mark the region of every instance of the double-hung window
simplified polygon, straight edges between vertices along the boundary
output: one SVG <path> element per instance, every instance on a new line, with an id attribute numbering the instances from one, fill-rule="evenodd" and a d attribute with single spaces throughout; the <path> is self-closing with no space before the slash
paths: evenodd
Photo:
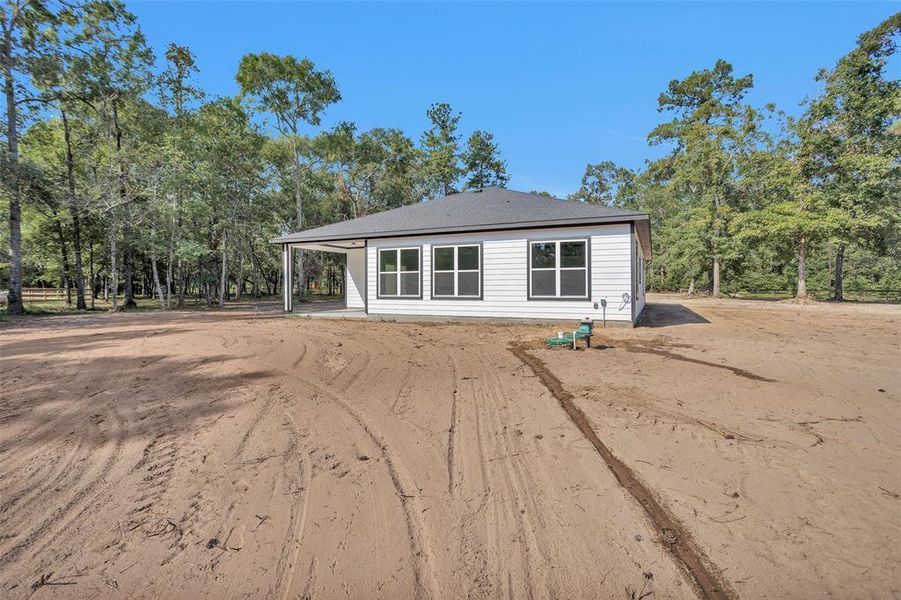
<path id="1" fill-rule="evenodd" d="M 573 240 L 530 241 L 529 246 L 529 298 L 534 299 L 587 299 L 589 295 L 588 239 Z"/>
<path id="2" fill-rule="evenodd" d="M 378 293 L 379 297 L 418 298 L 421 297 L 420 283 L 421 279 L 421 257 L 420 248 L 399 248 L 397 249 L 379 249 L 378 253 L 379 263 L 379 286 Z"/>
<path id="3" fill-rule="evenodd" d="M 433 276 L 432 283 L 432 298 L 472 298 L 477 299 L 481 297 L 481 247 L 478 243 L 465 245 L 433 246 L 432 265 Z"/>

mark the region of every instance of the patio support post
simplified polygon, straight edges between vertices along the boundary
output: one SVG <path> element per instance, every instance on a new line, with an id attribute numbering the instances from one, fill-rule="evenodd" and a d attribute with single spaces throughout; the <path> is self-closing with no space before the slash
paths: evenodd
<path id="1" fill-rule="evenodd" d="M 288 244 L 283 244 L 283 290 L 284 312 L 289 313 L 293 311 L 293 256 L 292 247 Z"/>

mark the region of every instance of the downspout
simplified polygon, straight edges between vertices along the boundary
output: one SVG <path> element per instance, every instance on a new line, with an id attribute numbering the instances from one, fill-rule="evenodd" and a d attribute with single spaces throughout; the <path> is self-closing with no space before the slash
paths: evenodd
<path id="1" fill-rule="evenodd" d="M 368 239 L 364 239 L 364 286 L 363 290 L 364 310 L 365 314 L 369 314 L 369 288 L 368 265 Z M 347 293 L 345 288 L 345 294 Z"/>

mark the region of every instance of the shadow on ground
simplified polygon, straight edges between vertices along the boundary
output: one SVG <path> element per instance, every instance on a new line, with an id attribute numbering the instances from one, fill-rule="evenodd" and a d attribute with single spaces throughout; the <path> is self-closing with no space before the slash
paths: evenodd
<path id="1" fill-rule="evenodd" d="M 45 332 L 43 323 L 29 323 L 16 334 L 3 337 L 4 401 L 0 407 L 0 424 L 7 429 L 0 444 L 0 460 L 14 449 L 38 447 L 54 441 L 81 440 L 98 448 L 112 439 L 123 441 L 166 432 L 187 431 L 204 419 L 221 417 L 239 403 L 266 393 L 255 389 L 276 375 L 273 371 L 248 369 L 239 354 L 218 352 L 218 345 L 196 342 L 197 331 L 203 329 L 205 321 L 268 319 L 253 313 L 224 314 L 220 313 L 169 313 L 68 317 L 56 320 L 56 331 Z M 176 349 L 154 353 L 134 352 L 141 340 L 167 338 Z M 196 351 L 183 349 L 194 338 Z M 40 335 L 28 334 L 27 329 L 39 328 Z"/>
<path id="2" fill-rule="evenodd" d="M 643 327 L 648 327 L 652 328 L 661 327 L 690 324 L 709 324 L 710 321 L 693 311 L 680 304 L 665 304 L 647 303 L 638 326 Z"/>

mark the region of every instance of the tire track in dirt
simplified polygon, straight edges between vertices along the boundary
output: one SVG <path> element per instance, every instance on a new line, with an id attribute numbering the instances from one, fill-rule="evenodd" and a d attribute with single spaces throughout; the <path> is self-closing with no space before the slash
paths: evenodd
<path id="1" fill-rule="evenodd" d="M 458 421 L 457 412 L 459 385 L 458 369 L 455 361 L 452 355 L 449 356 L 454 387 L 452 394 L 452 400 L 450 420 L 450 425 L 448 431 L 447 454 L 448 484 L 448 493 L 451 497 L 455 497 L 455 475 L 456 471 L 455 458 L 455 441 Z"/>
<path id="2" fill-rule="evenodd" d="M 621 340 L 617 344 L 628 352 L 635 353 L 642 353 L 655 355 L 670 359 L 693 364 L 726 370 L 731 372 L 737 376 L 754 381 L 769 383 L 776 383 L 776 380 L 764 377 L 744 369 L 710 361 L 689 357 L 658 346 L 655 344 L 650 345 L 633 341 Z"/>
<path id="3" fill-rule="evenodd" d="M 296 570 L 298 557 L 305 528 L 312 489 L 312 463 L 308 455 L 304 461 L 300 455 L 297 441 L 300 437 L 297 426 L 289 411 L 285 409 L 285 423 L 288 427 L 289 437 L 288 447 L 284 453 L 283 469 L 285 477 L 296 489 L 292 490 L 292 495 L 299 498 L 292 502 L 290 509 L 286 536 L 276 563 L 276 576 L 269 597 L 279 596 L 284 600 L 288 599 Z M 299 467 L 300 477 L 290 466 L 294 463 Z"/>
<path id="4" fill-rule="evenodd" d="M 455 462 L 456 484 L 452 503 L 461 505 L 456 510 L 461 531 L 459 558 L 466 597 L 492 597 L 509 593 L 509 597 L 532 598 L 547 593 L 555 597 L 551 587 L 539 581 L 548 575 L 544 549 L 548 542 L 543 536 L 545 524 L 531 489 L 534 483 L 531 473 L 522 462 L 524 449 L 520 447 L 519 434 L 510 427 L 509 415 L 504 410 L 509 399 L 509 383 L 502 380 L 490 357 L 478 347 L 449 346 L 436 363 L 442 365 L 452 362 L 458 399 L 456 422 L 458 441 L 465 440 L 474 447 L 474 452 L 461 454 Z M 511 589 L 514 572 L 520 587 Z M 505 571 L 510 577 L 505 579 L 501 576 Z M 472 481 L 464 479 L 469 473 Z M 460 462 L 461 456 L 469 459 Z"/>
<path id="5" fill-rule="evenodd" d="M 120 456 L 127 434 L 126 428 L 121 426 L 123 421 L 115 408 L 110 408 L 110 414 L 120 426 L 115 446 L 111 451 L 111 455 L 105 464 L 106 468 L 92 482 L 93 486 L 99 488 L 87 502 L 83 502 L 79 511 L 70 517 L 60 526 L 55 529 L 52 536 L 44 536 L 41 545 L 31 554 L 35 556 L 43 554 L 50 548 L 57 544 L 59 539 L 73 528 L 79 526 L 83 521 L 85 516 L 97 507 L 103 496 L 108 493 L 109 489 L 120 483 L 119 479 L 115 481 L 108 480 L 107 476 L 111 473 L 113 469 L 121 463 Z M 77 506 L 77 502 L 72 507 Z"/>
<path id="6" fill-rule="evenodd" d="M 107 405 L 108 414 L 111 418 L 106 420 L 114 425 L 114 431 L 106 439 L 115 438 L 109 455 L 100 468 L 98 473 L 86 483 L 81 484 L 81 475 L 74 483 L 79 484 L 73 496 L 66 502 L 54 510 L 50 515 L 46 517 L 21 540 L 6 551 L 0 557 L 0 567 L 4 567 L 16 559 L 22 552 L 42 539 L 48 534 L 80 504 L 87 498 L 93 495 L 86 508 L 70 518 L 57 533 L 63 531 L 76 521 L 78 517 L 90 507 L 99 495 L 97 488 L 109 484 L 105 479 L 119 461 L 119 452 L 124 442 L 125 429 L 114 407 Z"/>
<path id="7" fill-rule="evenodd" d="M 422 510 L 416 496 L 405 482 L 397 466 L 395 458 L 383 436 L 340 394 L 324 387 L 315 382 L 290 372 L 285 372 L 284 376 L 310 389 L 320 396 L 329 399 L 343 411 L 363 431 L 379 452 L 388 470 L 391 481 L 401 505 L 410 545 L 414 575 L 415 598 L 437 598 L 435 576 L 431 569 L 432 558 L 426 534 L 420 515 Z"/>
<path id="8" fill-rule="evenodd" d="M 276 397 L 271 393 L 277 390 L 277 384 L 272 384 L 268 387 L 270 393 L 260 410 L 255 415 L 251 420 L 244 432 L 238 444 L 232 457 L 232 461 L 242 454 L 246 448 L 248 442 L 258 426 L 271 411 L 276 402 Z"/>
<path id="9" fill-rule="evenodd" d="M 619 484 L 637 501 L 656 530 L 664 546 L 674 557 L 703 599 L 716 600 L 734 600 L 737 596 L 718 569 L 695 542 L 683 524 L 659 501 L 651 490 L 643 484 L 629 467 L 611 452 L 594 430 L 584 412 L 576 405 L 574 396 L 565 390 L 560 381 L 541 360 L 529 353 L 525 347 L 520 345 L 510 345 L 507 349 L 528 366 L 560 404 L 575 425 L 601 456 Z"/>
<path id="10" fill-rule="evenodd" d="M 57 501 L 60 505 L 48 516 L 29 515 L 37 524 L 28 535 L 0 557 L 0 567 L 14 561 L 24 550 L 33 547 L 32 556 L 41 555 L 58 542 L 60 536 L 82 523 L 86 514 L 94 508 L 103 494 L 117 482 L 109 481 L 108 476 L 121 461 L 121 452 L 127 437 L 127 426 L 115 407 L 116 400 L 114 395 L 105 404 L 81 406 L 74 401 L 54 414 L 55 418 L 43 424 L 41 431 L 71 430 L 79 432 L 76 445 L 63 459 L 55 461 L 60 465 L 52 479 L 43 478 L 14 496 L 22 510 L 7 510 L 6 519 L 27 520 L 21 513 L 30 508 L 33 500 L 49 492 L 75 493 L 65 501 L 65 494 Z M 122 373 L 110 369 L 94 380 L 100 390 L 106 389 Z M 108 455 L 93 478 L 86 482 L 91 475 L 89 466 L 102 460 L 104 446 L 108 446 L 110 441 L 114 441 Z M 138 356 L 147 356 L 146 344 L 151 334 L 146 334 L 140 339 Z M 45 447 L 35 443 L 35 453 Z M 86 352 L 79 350 L 78 356 L 83 356 Z M 88 397 L 96 396 L 101 392 L 96 392 Z M 104 428 L 97 427 L 105 422 Z"/>
<path id="11" fill-rule="evenodd" d="M 342 347 L 351 350 L 349 363 L 343 367 L 328 388 L 302 375 L 304 364 L 316 364 L 322 354 L 307 352 L 289 368 L 280 368 L 284 378 L 296 383 L 338 406 L 367 437 L 378 450 L 387 468 L 396 495 L 400 501 L 412 558 L 415 598 L 438 598 L 436 579 L 431 566 L 433 561 L 424 526 L 420 516 L 422 512 L 418 499 L 398 468 L 396 458 L 381 433 L 369 423 L 344 395 L 364 377 L 373 365 L 373 358 L 378 354 L 374 349 L 342 338 Z M 326 348 L 334 341 L 308 330 L 305 335 L 313 338 L 310 343 L 314 349 Z"/>
<path id="12" fill-rule="evenodd" d="M 82 416 L 83 407 L 76 402 L 69 402 L 64 406 L 55 408 L 52 419 L 41 419 L 34 423 L 30 428 L 17 432 L 15 438 L 4 439 L 0 445 L 0 466 L 7 476 L 15 474 L 17 464 L 27 463 L 42 453 L 44 446 L 38 439 L 53 432 L 62 425 L 64 427 L 70 426 L 75 419 Z M 109 387 L 111 383 L 119 373 L 112 371 L 108 371 L 91 380 L 91 388 L 98 390 L 88 396 L 93 398 L 100 394 Z M 37 384 L 31 381 L 25 389 L 32 387 Z M 61 350 L 52 353 L 52 355 L 61 354 L 65 351 Z M 7 465 L 12 465 L 11 470 Z M 19 389 L 18 394 L 23 392 Z"/>
<path id="13" fill-rule="evenodd" d="M 124 525 L 126 532 L 133 531 L 148 524 L 149 519 L 156 504 L 161 500 L 168 488 L 178 461 L 179 444 L 170 431 L 162 430 L 157 432 L 145 446 L 140 459 L 129 471 L 130 475 L 138 474 L 142 470 L 147 472 L 135 486 L 136 490 L 131 501 L 132 508 L 127 512 L 128 520 Z"/>
<path id="14" fill-rule="evenodd" d="M 519 552 L 522 563 L 522 581 L 527 598 L 534 598 L 535 592 L 534 572 L 542 573 L 534 565 L 535 560 L 545 563 L 542 548 L 543 544 L 538 536 L 544 525 L 534 523 L 531 516 L 539 514 L 533 501 L 526 511 L 517 502 L 525 503 L 532 498 L 528 478 L 517 465 L 518 455 L 515 442 L 499 410 L 498 393 L 504 389 L 494 370 L 485 368 L 486 361 L 473 350 L 461 348 L 465 356 L 470 358 L 472 372 L 478 372 L 481 385 L 473 388 L 474 405 L 478 415 L 484 412 L 490 424 L 491 437 L 500 451 L 497 455 L 504 458 L 499 461 L 503 485 L 494 489 L 495 496 L 502 500 L 501 506 L 494 505 L 495 512 L 501 510 L 505 511 L 519 545 Z M 488 460 L 482 455 L 483 468 L 490 469 Z M 495 538 L 495 543 L 499 546 L 504 542 Z M 481 447 L 483 435 L 479 434 L 479 443 Z"/>
<path id="15" fill-rule="evenodd" d="M 431 570 L 431 553 L 428 547 L 423 524 L 419 516 L 422 511 L 416 500 L 417 496 L 410 493 L 403 482 L 394 458 L 383 437 L 368 424 L 358 412 L 342 399 L 334 395 L 333 399 L 357 424 L 364 431 L 379 450 L 387 466 L 391 480 L 402 506 L 413 556 L 415 598 L 436 598 L 434 575 Z"/>
<path id="16" fill-rule="evenodd" d="M 90 453 L 85 448 L 85 436 L 83 432 L 76 444 L 63 458 L 53 457 L 46 465 L 42 465 L 38 470 L 26 476 L 24 488 L 16 489 L 11 488 L 12 482 L 22 478 L 18 477 L 20 471 L 27 469 L 30 460 L 25 461 L 14 469 L 9 471 L 9 476 L 3 478 L 11 480 L 9 484 L 4 484 L 5 494 L 9 497 L 0 504 L 0 528 L 7 529 L 10 522 L 18 519 L 21 512 L 28 509 L 33 500 L 60 487 L 60 483 L 75 472 L 76 465 L 86 460 Z"/>

